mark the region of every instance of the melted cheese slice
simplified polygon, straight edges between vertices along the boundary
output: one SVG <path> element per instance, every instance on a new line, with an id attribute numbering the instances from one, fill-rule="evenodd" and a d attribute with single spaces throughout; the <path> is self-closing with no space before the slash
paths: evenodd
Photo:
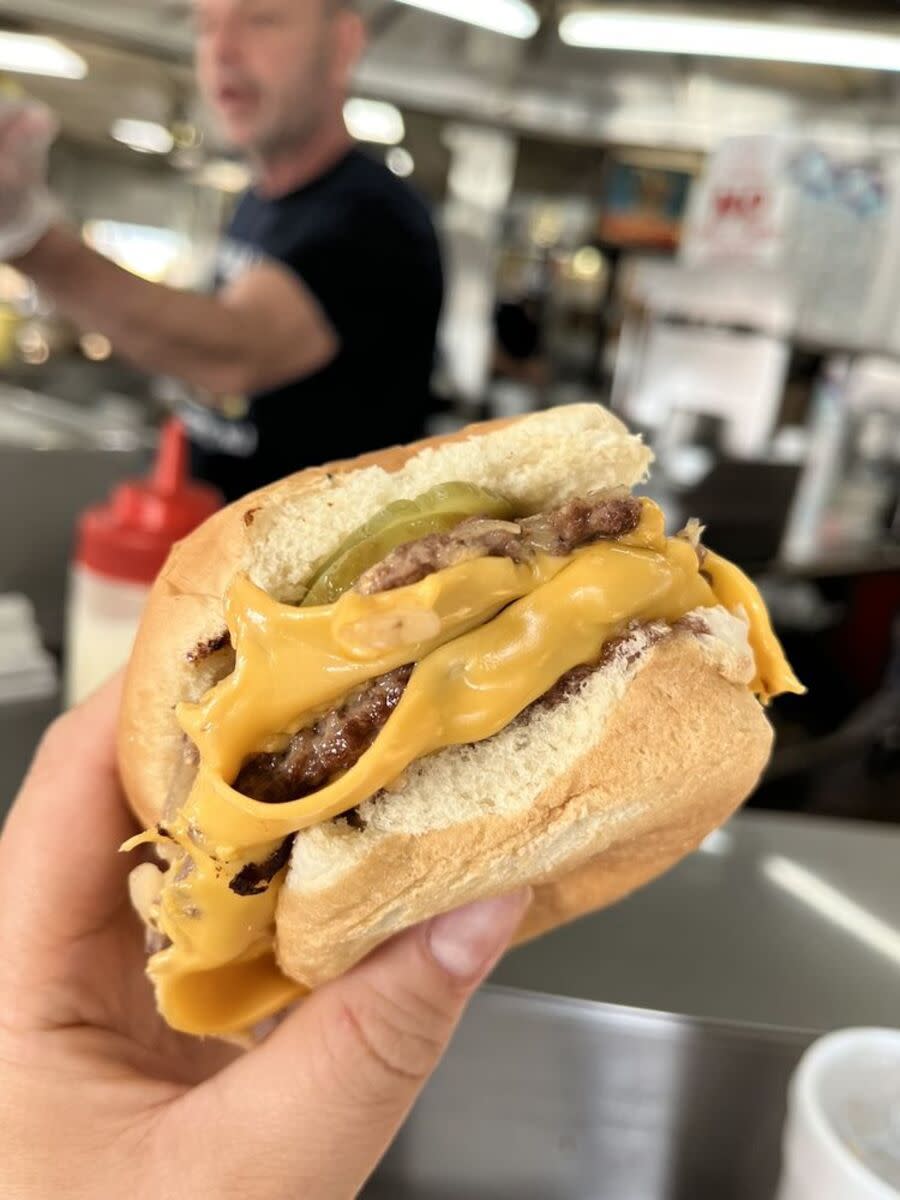
<path id="1" fill-rule="evenodd" d="M 302 610 L 279 604 L 240 576 L 226 599 L 226 617 L 236 654 L 236 669 L 197 705 L 180 705 L 177 717 L 200 753 L 199 772 L 185 805 L 165 826 L 175 861 L 166 876 L 154 922 L 172 944 L 148 964 L 162 1014 L 174 1028 L 199 1035 L 243 1032 L 303 994 L 303 989 L 280 973 L 274 955 L 275 912 L 284 870 L 261 895 L 239 896 L 228 886 L 244 865 L 264 863 L 292 834 L 352 809 L 396 779 L 412 762 L 446 747 L 484 741 L 500 731 L 574 667 L 597 660 L 605 643 L 631 621 L 677 620 L 694 609 L 722 605 L 748 620 L 757 666 L 755 689 L 764 700 L 780 692 L 803 690 L 786 662 L 755 586 L 733 566 L 710 554 L 701 573 L 696 553 L 685 540 L 664 538 L 662 513 L 646 500 L 639 529 L 622 541 L 598 543 L 565 558 L 540 555 L 526 564 L 498 558 L 481 558 L 432 575 L 412 586 L 370 597 L 349 593 L 332 606 Z M 260 804 L 230 787 L 246 757 L 283 740 L 359 686 L 408 662 L 417 664 L 402 699 L 373 744 L 355 766 L 313 795 L 282 805 Z M 155 831 L 128 844 L 163 840 Z"/>
<path id="2" fill-rule="evenodd" d="M 785 693 L 803 694 L 805 690 L 788 663 L 773 629 L 763 600 L 754 584 L 739 568 L 711 552 L 707 552 L 703 572 L 710 582 L 719 603 L 735 615 L 741 616 L 749 623 L 749 639 L 756 663 L 756 677 L 749 687 L 766 703 L 776 696 Z"/>

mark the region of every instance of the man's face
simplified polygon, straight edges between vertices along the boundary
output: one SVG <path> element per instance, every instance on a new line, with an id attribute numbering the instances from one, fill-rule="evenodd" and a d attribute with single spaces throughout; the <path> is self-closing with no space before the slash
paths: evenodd
<path id="1" fill-rule="evenodd" d="M 195 0 L 198 80 L 205 99 L 217 115 L 229 140 L 239 149 L 264 158 L 284 148 L 304 143 L 332 110 L 344 85 L 335 29 L 341 18 L 334 14 L 329 0 Z"/>

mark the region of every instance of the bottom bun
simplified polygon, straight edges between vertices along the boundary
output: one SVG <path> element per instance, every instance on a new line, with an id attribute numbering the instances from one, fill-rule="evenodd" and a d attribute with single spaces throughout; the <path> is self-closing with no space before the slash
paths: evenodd
<path id="1" fill-rule="evenodd" d="M 464 903 L 531 885 L 536 895 L 517 938 L 521 942 L 615 901 L 669 869 L 731 815 L 755 787 L 771 752 L 772 732 L 760 706 L 734 668 L 734 649 L 682 630 L 665 637 L 646 629 L 637 631 L 611 663 L 594 673 L 582 690 L 553 709 L 538 708 L 487 742 L 441 752 L 411 767 L 400 791 L 371 800 L 360 810 L 361 830 L 342 819 L 298 834 L 277 914 L 277 947 L 282 970 L 307 986 L 318 986 L 341 973 L 397 932 Z"/>

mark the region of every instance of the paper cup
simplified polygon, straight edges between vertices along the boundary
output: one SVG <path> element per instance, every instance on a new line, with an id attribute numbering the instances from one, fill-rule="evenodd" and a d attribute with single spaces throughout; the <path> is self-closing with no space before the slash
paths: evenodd
<path id="1" fill-rule="evenodd" d="M 900 1200 L 900 1030 L 858 1029 L 831 1034 L 813 1045 L 801 1061 L 790 1087 L 789 1111 L 784 1136 L 784 1170 L 777 1200 Z"/>

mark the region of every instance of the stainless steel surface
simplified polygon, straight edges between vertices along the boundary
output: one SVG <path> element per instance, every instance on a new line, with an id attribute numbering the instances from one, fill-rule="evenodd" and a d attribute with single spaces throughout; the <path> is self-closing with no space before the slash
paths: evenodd
<path id="1" fill-rule="evenodd" d="M 777 1181 L 787 1082 L 810 1037 L 800 1033 L 711 1025 L 660 1015 L 489 989 L 476 998 L 446 1059 L 420 1101 L 402 1135 L 365 1194 L 368 1200 L 647 1200 L 771 1200 Z"/>
<path id="2" fill-rule="evenodd" d="M 145 408 L 136 400 L 108 393 L 103 394 L 88 405 L 81 405 L 37 392 L 0 382 L 0 444 L 28 449 L 151 450 L 155 440 L 151 431 L 147 430 Z"/>
<path id="3" fill-rule="evenodd" d="M 88 505 L 102 500 L 117 481 L 145 471 L 150 458 L 146 452 L 79 449 L 28 450 L 20 446 L 0 446 L 0 592 L 22 592 L 34 603 L 46 644 L 55 648 L 62 644 L 67 571 L 77 516 Z"/>
<path id="4" fill-rule="evenodd" d="M 900 828 L 746 811 L 667 876 L 618 905 L 511 954 L 497 970 L 494 981 L 519 988 L 710 1018 L 822 1030 L 864 1024 L 896 1026 L 900 1020 Z"/>
<path id="5" fill-rule="evenodd" d="M 26 772 L 37 744 L 45 729 L 59 712 L 59 696 L 44 700 L 32 700 L 0 704 L 0 827 Z"/>

